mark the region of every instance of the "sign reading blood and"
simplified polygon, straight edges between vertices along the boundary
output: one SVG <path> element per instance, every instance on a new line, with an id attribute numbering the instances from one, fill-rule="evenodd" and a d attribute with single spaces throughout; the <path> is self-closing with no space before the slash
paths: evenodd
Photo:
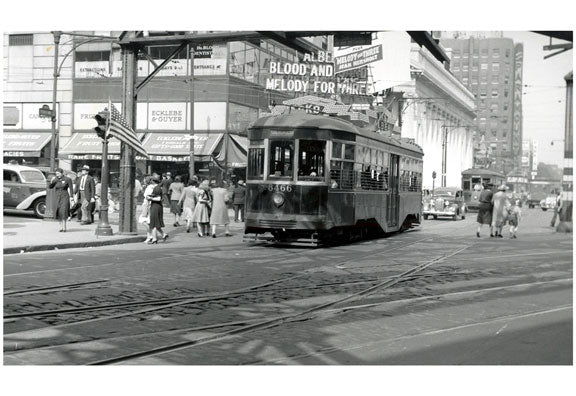
<path id="1" fill-rule="evenodd" d="M 317 55 L 305 54 L 302 62 L 287 62 L 271 61 L 269 65 L 269 72 L 273 77 L 267 78 L 266 83 L 266 89 L 281 91 L 300 93 L 319 94 L 339 94 L 366 95 L 366 84 L 348 80 L 342 81 L 337 78 L 336 74 L 334 61 L 331 54 L 327 52 L 319 52 Z"/>

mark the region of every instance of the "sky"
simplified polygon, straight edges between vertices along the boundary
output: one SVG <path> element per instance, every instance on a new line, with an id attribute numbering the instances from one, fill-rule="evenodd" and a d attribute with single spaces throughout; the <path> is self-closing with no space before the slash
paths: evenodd
<path id="1" fill-rule="evenodd" d="M 544 60 L 544 56 L 556 51 L 544 51 L 542 46 L 549 45 L 550 38 L 542 35 L 525 31 L 504 31 L 504 37 L 512 38 L 515 42 L 524 44 L 523 84 L 527 86 L 523 87 L 523 140 L 538 140 L 538 161 L 562 166 L 563 162 L 565 117 L 566 105 L 566 86 L 564 78 L 573 68 L 573 49 Z M 553 44 L 567 43 L 564 41 L 553 39 Z"/>

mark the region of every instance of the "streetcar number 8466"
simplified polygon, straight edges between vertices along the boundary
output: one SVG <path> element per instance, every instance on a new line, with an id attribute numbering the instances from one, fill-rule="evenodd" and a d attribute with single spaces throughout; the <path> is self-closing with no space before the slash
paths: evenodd
<path id="1" fill-rule="evenodd" d="M 268 184 L 270 185 L 262 186 L 262 189 L 266 189 L 269 191 L 289 192 L 293 192 L 293 186 L 291 185 L 277 184 Z"/>

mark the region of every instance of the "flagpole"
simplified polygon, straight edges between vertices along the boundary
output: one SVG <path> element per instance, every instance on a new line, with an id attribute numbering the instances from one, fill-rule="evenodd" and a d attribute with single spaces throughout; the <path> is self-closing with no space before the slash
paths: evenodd
<path id="1" fill-rule="evenodd" d="M 101 181 L 101 188 L 100 199 L 101 203 L 99 213 L 99 223 L 96 229 L 96 236 L 113 236 L 113 231 L 109 223 L 108 212 L 109 169 L 108 160 L 108 141 L 110 125 L 111 110 L 112 110 L 110 97 L 109 99 L 108 106 L 108 122 L 105 137 L 102 142 L 102 158 Z"/>

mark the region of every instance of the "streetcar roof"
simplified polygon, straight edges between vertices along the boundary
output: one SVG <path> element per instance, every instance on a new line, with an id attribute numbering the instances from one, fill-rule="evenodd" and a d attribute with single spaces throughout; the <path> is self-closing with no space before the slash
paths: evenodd
<path id="1" fill-rule="evenodd" d="M 398 139 L 381 134 L 367 129 L 361 128 L 346 120 L 336 117 L 313 115 L 297 112 L 292 114 L 271 116 L 263 117 L 255 121 L 250 129 L 283 128 L 310 129 L 341 131 L 363 136 L 364 137 L 381 141 L 396 146 L 420 153 L 424 150 L 411 139 L 402 138 Z"/>
<path id="2" fill-rule="evenodd" d="M 462 172 L 463 177 L 464 176 L 493 176 L 503 178 L 507 177 L 503 174 L 489 169 L 479 168 L 471 168 Z"/>

